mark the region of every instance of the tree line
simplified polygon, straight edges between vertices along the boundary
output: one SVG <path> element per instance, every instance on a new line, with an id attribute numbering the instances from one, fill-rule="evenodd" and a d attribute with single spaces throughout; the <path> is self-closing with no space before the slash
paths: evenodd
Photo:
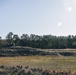
<path id="1" fill-rule="evenodd" d="M 72 48 L 76 48 L 76 35 L 74 36 L 75 35 L 61 36 L 54 36 L 50 34 L 51 35 L 41 35 L 43 36 L 33 34 L 27 35 L 29 34 L 23 34 L 20 36 L 17 35 L 19 34 L 14 34 L 13 32 L 9 32 L 6 36 L 5 39 L 2 39 L 0 36 L 0 48 L 4 48 L 14 46 L 24 46 L 36 48 L 47 49 L 59 49 Z"/>

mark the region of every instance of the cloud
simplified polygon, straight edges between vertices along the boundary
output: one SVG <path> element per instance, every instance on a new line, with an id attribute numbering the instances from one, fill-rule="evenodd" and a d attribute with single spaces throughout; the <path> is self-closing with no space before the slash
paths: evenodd
<path id="1" fill-rule="evenodd" d="M 59 27 L 62 26 L 62 22 L 59 22 L 58 25 Z"/>

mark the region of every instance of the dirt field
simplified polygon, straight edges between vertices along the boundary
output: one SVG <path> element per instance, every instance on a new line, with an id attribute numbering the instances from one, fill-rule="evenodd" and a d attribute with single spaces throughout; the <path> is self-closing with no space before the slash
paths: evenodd
<path id="1" fill-rule="evenodd" d="M 15 66 L 20 65 L 33 67 L 42 68 L 50 68 L 56 70 L 58 69 L 63 70 L 70 70 L 75 71 L 76 69 L 76 57 L 72 57 L 71 55 L 71 57 L 57 56 L 22 56 L 18 57 L 0 57 L 0 65 L 9 66 Z"/>

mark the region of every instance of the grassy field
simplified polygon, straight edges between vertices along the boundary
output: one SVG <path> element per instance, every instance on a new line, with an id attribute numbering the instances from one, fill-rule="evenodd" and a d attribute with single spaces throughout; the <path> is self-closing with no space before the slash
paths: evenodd
<path id="1" fill-rule="evenodd" d="M 0 65 L 9 66 L 15 66 L 20 65 L 27 66 L 27 65 L 31 67 L 44 68 L 48 68 L 56 70 L 72 70 L 73 72 L 76 71 L 76 57 L 72 57 L 71 55 L 71 57 L 57 56 L 21 56 L 17 57 L 0 57 Z"/>

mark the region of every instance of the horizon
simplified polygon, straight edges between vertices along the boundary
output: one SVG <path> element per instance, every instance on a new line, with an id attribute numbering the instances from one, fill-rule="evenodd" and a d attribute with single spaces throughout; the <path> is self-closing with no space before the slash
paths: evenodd
<path id="1" fill-rule="evenodd" d="M 70 35 L 70 34 L 68 35 L 59 35 L 47 34 L 40 35 L 36 34 L 32 34 L 35 35 L 42 36 L 46 36 L 50 35 L 58 37 L 68 37 L 69 35 L 71 36 L 76 36 L 76 35 Z M 32 33 L 31 34 L 23 33 L 20 35 L 16 33 L 11 32 L 13 33 L 13 35 L 18 35 L 19 37 L 19 39 L 22 35 L 23 34 L 27 34 L 29 37 Z M 8 33 L 4 36 L 5 37 L 0 36 L 2 39 L 6 39 L 7 34 L 11 33 L 10 32 Z"/>

